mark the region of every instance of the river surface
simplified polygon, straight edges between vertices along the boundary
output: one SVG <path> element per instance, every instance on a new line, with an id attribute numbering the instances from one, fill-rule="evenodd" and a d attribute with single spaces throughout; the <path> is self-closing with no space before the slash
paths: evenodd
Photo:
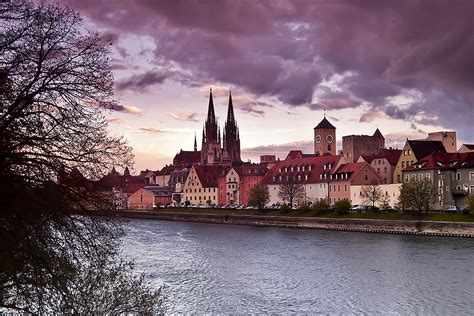
<path id="1" fill-rule="evenodd" d="M 307 230 L 145 220 L 131 220 L 125 224 L 126 235 L 123 241 L 123 251 L 126 256 L 135 260 L 137 270 L 145 273 L 155 287 L 164 286 L 167 313 L 223 313 L 227 314 L 270 313 L 375 314 L 470 315 L 474 314 L 474 239 Z"/>

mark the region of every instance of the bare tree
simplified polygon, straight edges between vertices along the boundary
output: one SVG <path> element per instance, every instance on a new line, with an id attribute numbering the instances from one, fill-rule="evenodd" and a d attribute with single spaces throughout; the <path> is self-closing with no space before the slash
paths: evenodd
<path id="1" fill-rule="evenodd" d="M 264 184 L 260 183 L 255 185 L 249 190 L 248 203 L 251 206 L 258 207 L 259 210 L 262 210 L 266 204 L 270 201 L 269 189 L 267 188 L 269 187 Z"/>
<path id="2" fill-rule="evenodd" d="M 431 210 L 435 199 L 435 191 L 433 186 L 430 180 L 424 178 L 422 179 L 414 178 L 409 182 L 404 182 L 402 185 L 399 198 L 399 204 L 404 211 L 415 211 L 419 214 L 423 214 L 423 211 L 427 211 Z"/>
<path id="3" fill-rule="evenodd" d="M 367 186 L 363 186 L 361 192 L 361 196 L 364 203 L 373 205 L 371 206 L 375 208 L 375 203 L 380 201 L 381 200 L 383 196 L 383 192 L 381 188 L 377 185 L 376 184 L 372 184 Z"/>
<path id="4" fill-rule="evenodd" d="M 305 190 L 303 184 L 297 182 L 293 177 L 289 176 L 280 184 L 279 189 L 279 191 L 278 196 L 284 200 L 287 200 L 290 207 L 292 207 L 295 200 L 298 200 L 304 198 Z"/>
<path id="5" fill-rule="evenodd" d="M 119 257 L 119 237 L 123 234 L 118 220 L 94 215 L 109 215 L 99 211 L 114 208 L 110 197 L 99 192 L 93 181 L 84 180 L 58 182 L 57 178 L 63 175 L 72 175 L 76 169 L 88 179 L 98 179 L 113 166 L 124 167 L 133 164 L 133 156 L 124 139 L 109 136 L 102 108 L 113 106 L 113 78 L 110 70 L 108 42 L 98 34 L 83 31 L 82 19 L 72 10 L 56 5 L 18 0 L 0 2 L 0 198 L 2 202 L 0 219 L 0 307 L 27 313 L 91 313 L 108 311 L 112 313 L 132 312 L 139 313 L 159 312 L 160 293 L 150 288 L 143 279 L 132 275 L 130 265 Z"/>

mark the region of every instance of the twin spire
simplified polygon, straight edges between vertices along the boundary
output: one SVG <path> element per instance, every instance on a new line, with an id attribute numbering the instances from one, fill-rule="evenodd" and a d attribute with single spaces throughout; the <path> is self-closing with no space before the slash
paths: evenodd
<path id="1" fill-rule="evenodd" d="M 208 109 L 207 119 L 206 122 L 208 122 L 212 124 L 217 124 L 214 107 L 212 91 L 212 88 L 210 88 L 209 102 Z M 230 89 L 229 96 L 228 106 L 227 119 L 226 124 L 231 123 L 235 124 L 236 123 L 234 115 L 233 104 L 231 91 Z"/>

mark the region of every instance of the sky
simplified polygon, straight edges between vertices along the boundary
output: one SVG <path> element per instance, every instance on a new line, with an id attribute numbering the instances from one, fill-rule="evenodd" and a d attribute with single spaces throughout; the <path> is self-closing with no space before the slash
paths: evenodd
<path id="1" fill-rule="evenodd" d="M 239 125 L 243 160 L 257 162 L 260 154 L 275 154 L 282 159 L 290 149 L 300 149 L 307 153 L 313 152 L 313 129 L 323 117 L 323 109 L 331 123 L 337 127 L 336 136 L 340 150 L 342 136 L 354 134 L 373 134 L 377 126 L 386 138 L 386 145 L 401 148 L 407 138 L 416 139 L 424 138 L 429 131 L 456 130 L 458 138 L 458 147 L 463 143 L 474 143 L 474 18 L 474 1 L 468 0 L 324 1 L 182 0 L 164 1 L 140 0 L 61 0 L 64 4 L 78 11 L 84 18 L 86 28 L 100 32 L 112 42 L 112 68 L 115 79 L 117 107 L 106 114 L 113 134 L 125 136 L 135 151 L 135 170 L 158 169 L 172 162 L 172 158 L 180 149 L 192 151 L 195 134 L 200 148 L 202 128 L 206 115 L 210 86 L 213 90 L 216 114 L 222 127 L 226 116 L 228 95 L 232 91 L 236 119 Z"/>

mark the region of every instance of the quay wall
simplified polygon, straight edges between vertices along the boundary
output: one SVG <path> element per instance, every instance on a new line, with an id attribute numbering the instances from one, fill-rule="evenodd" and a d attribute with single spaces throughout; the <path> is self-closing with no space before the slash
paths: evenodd
<path id="1" fill-rule="evenodd" d="M 235 215 L 205 214 L 174 212 L 143 211 L 139 210 L 121 210 L 111 213 L 115 216 L 127 218 L 132 218 L 177 221 L 239 225 L 262 226 L 267 226 L 308 229 L 360 232 L 423 235 L 455 237 L 474 237 L 474 223 L 464 222 L 418 221 L 398 220 L 352 219 L 342 219 L 310 217 L 271 216 L 259 215 Z"/>

